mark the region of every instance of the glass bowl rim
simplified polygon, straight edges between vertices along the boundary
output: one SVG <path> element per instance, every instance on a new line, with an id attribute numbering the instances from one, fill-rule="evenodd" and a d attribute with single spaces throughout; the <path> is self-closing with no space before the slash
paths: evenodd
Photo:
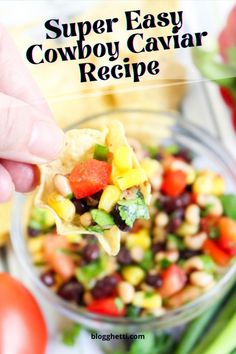
<path id="1" fill-rule="evenodd" d="M 11 239 L 13 248 L 22 267 L 27 273 L 32 282 L 45 296 L 59 312 L 73 319 L 78 321 L 78 317 L 82 320 L 86 318 L 93 321 L 104 322 L 113 325 L 141 325 L 158 323 L 167 322 L 175 316 L 179 317 L 193 308 L 205 303 L 210 298 L 217 294 L 220 289 L 226 285 L 236 272 L 236 262 L 231 265 L 225 273 L 213 287 L 198 297 L 194 300 L 189 302 L 178 308 L 169 310 L 165 313 L 155 317 L 140 317 L 136 318 L 104 316 L 87 311 L 84 307 L 72 304 L 62 299 L 49 288 L 44 285 L 36 274 L 20 256 L 20 249 L 24 250 L 23 242 L 21 242 L 21 247 L 19 247 L 19 242 L 15 242 L 14 232 L 22 233 L 21 226 L 21 219 L 14 216 L 20 215 L 19 210 L 23 203 L 26 197 L 16 193 L 13 204 L 11 222 Z M 236 182 L 236 174 L 232 168 L 234 162 L 233 158 L 223 145 L 220 143 L 204 129 L 193 123 L 181 119 L 182 114 L 174 111 L 166 111 L 127 109 L 115 109 L 89 116 L 77 122 L 67 126 L 65 130 L 68 130 L 92 120 L 119 113 L 135 113 L 156 114 L 177 119 L 176 126 L 181 126 L 190 133 L 194 130 L 194 135 L 200 136 L 202 141 L 204 137 L 204 144 L 209 139 L 209 145 L 204 147 L 213 146 L 217 151 L 218 157 L 226 164 Z M 18 241 L 21 240 L 21 235 Z"/>

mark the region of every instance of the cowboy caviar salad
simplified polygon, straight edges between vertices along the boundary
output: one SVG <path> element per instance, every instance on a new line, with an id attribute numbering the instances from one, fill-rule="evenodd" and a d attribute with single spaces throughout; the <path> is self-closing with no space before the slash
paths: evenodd
<path id="1" fill-rule="evenodd" d="M 98 237 L 70 232 L 62 237 L 56 230 L 54 216 L 49 209 L 36 208 L 32 211 L 28 226 L 28 248 L 32 255 L 32 262 L 39 268 L 41 281 L 49 288 L 65 300 L 83 307 L 92 312 L 108 316 L 119 317 L 158 316 L 173 308 L 177 308 L 193 300 L 214 286 L 220 276 L 230 264 L 236 254 L 236 196 L 225 194 L 225 184 L 223 178 L 217 173 L 207 170 L 197 170 L 193 165 L 193 157 L 189 151 L 178 146 L 143 147 L 138 141 L 132 140 L 130 143 L 139 159 L 141 167 L 151 183 L 152 195 L 148 216 L 140 189 L 127 182 L 117 190 L 116 184 L 109 186 L 103 186 L 103 192 L 93 189 L 93 194 L 88 196 L 72 184 L 73 197 L 65 199 L 82 219 L 86 217 L 86 228 L 91 227 L 91 231 L 104 226 L 103 217 L 99 213 L 102 209 L 106 214 L 106 225 L 114 223 L 121 231 L 121 248 L 116 257 L 109 256 L 98 241 Z M 98 147 L 93 160 L 90 160 L 92 173 L 94 161 L 105 161 L 102 171 L 106 174 L 106 160 L 109 159 L 109 153 L 105 147 Z M 115 156 L 115 163 L 131 168 L 131 161 L 126 155 Z M 135 220 L 134 215 L 141 206 L 141 219 Z M 73 181 L 74 176 L 79 170 L 76 166 L 69 178 Z M 143 183 L 146 179 L 139 176 L 137 184 Z M 64 213 L 69 212 L 65 208 Z"/>

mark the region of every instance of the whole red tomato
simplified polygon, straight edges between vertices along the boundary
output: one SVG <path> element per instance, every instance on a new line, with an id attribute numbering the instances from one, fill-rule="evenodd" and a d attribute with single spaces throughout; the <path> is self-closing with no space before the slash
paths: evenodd
<path id="1" fill-rule="evenodd" d="M 47 338 L 47 331 L 44 319 L 37 303 L 31 294 L 21 283 L 5 273 L 0 273 L 0 354 L 44 354 L 46 350 Z"/>

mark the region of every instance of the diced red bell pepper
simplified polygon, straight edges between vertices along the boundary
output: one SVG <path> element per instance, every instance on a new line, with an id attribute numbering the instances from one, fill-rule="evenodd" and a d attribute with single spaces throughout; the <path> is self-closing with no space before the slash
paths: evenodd
<path id="1" fill-rule="evenodd" d="M 112 168 L 111 165 L 106 162 L 93 159 L 91 159 L 80 163 L 74 167 L 68 178 L 74 195 L 78 199 L 90 196 L 96 193 L 105 188 L 108 184 Z"/>
<path id="2" fill-rule="evenodd" d="M 227 253 L 232 254 L 236 254 L 236 222 L 233 220 L 227 217 L 223 217 L 219 219 L 219 224 L 220 236 L 218 240 L 217 240 L 220 247 L 224 249 Z"/>
<path id="3" fill-rule="evenodd" d="M 117 317 L 121 317 L 125 316 L 126 310 L 125 305 L 122 309 L 117 306 L 116 302 L 116 298 L 112 297 L 108 297 L 110 298 L 107 298 L 95 300 L 92 302 L 87 306 L 87 310 L 91 312 L 103 315 Z"/>
<path id="4" fill-rule="evenodd" d="M 207 239 L 204 243 L 203 247 L 203 251 L 207 254 L 212 257 L 215 262 L 220 266 L 224 267 L 228 266 L 230 258 L 230 256 L 223 251 L 213 240 Z"/>
<path id="5" fill-rule="evenodd" d="M 185 285 L 187 281 L 187 278 L 185 273 L 184 270 L 175 264 L 170 265 L 167 269 L 163 271 L 162 275 L 161 275 L 163 283 L 162 284 L 158 291 L 162 297 L 169 297 L 181 290 Z"/>
<path id="6" fill-rule="evenodd" d="M 177 171 L 169 171 L 165 173 L 164 178 L 161 189 L 163 193 L 167 195 L 172 197 L 176 197 L 180 195 L 184 190 L 186 186 L 187 182 L 187 178 L 185 173 L 179 170 L 175 170 Z"/>
<path id="7" fill-rule="evenodd" d="M 228 88 L 224 87 L 220 87 L 220 92 L 223 99 L 227 106 L 231 108 L 232 110 L 235 106 L 236 108 L 236 103 L 233 96 Z"/>

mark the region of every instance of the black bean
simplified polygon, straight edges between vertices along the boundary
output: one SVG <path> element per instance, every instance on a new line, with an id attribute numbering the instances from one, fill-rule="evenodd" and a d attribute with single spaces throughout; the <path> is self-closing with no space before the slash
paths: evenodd
<path id="1" fill-rule="evenodd" d="M 78 282 L 76 278 L 73 278 L 68 281 L 62 284 L 58 290 L 57 292 L 59 296 L 68 301 L 72 301 L 77 303 L 78 304 L 81 302 L 84 290 L 82 284 L 79 282 Z"/>
<path id="2" fill-rule="evenodd" d="M 182 148 L 175 154 L 173 155 L 176 157 L 181 158 L 188 163 L 190 163 L 191 162 L 193 158 L 192 154 L 188 149 Z"/>
<path id="3" fill-rule="evenodd" d="M 175 233 L 178 228 L 179 228 L 182 223 L 182 220 L 178 218 L 172 218 L 169 222 L 167 226 L 167 232 L 171 233 Z"/>
<path id="4" fill-rule="evenodd" d="M 198 256 L 198 255 L 202 254 L 202 252 L 198 250 L 184 249 L 185 250 L 181 250 L 180 253 L 180 259 L 184 259 L 185 260 L 190 258 L 194 256 Z"/>
<path id="5" fill-rule="evenodd" d="M 102 279 L 98 280 L 91 291 L 93 297 L 97 299 L 103 298 L 113 295 L 118 282 L 117 277 L 113 276 L 115 275 L 109 275 L 111 276 L 107 276 Z"/>
<path id="6" fill-rule="evenodd" d="M 129 250 L 128 250 L 124 247 L 122 247 L 119 252 L 117 256 L 117 262 L 122 265 L 128 265 L 132 263 L 132 260 Z"/>
<path id="7" fill-rule="evenodd" d="M 41 274 L 40 278 L 43 283 L 48 287 L 50 287 L 54 285 L 55 283 L 55 272 L 52 270 L 48 270 L 50 271 L 47 271 Z"/>
<path id="8" fill-rule="evenodd" d="M 28 230 L 28 235 L 31 237 L 35 237 L 39 235 L 41 232 L 40 230 L 33 228 L 29 226 L 28 227 L 27 232 Z"/>
<path id="9" fill-rule="evenodd" d="M 191 203 L 191 194 L 187 192 L 185 192 L 179 196 L 179 197 L 177 198 L 181 200 L 181 207 L 185 208 L 186 207 Z"/>
<path id="10" fill-rule="evenodd" d="M 146 277 L 145 282 L 149 285 L 155 288 L 157 288 L 161 287 L 162 283 L 162 277 L 161 279 L 160 275 L 156 274 L 147 274 Z"/>
<path id="11" fill-rule="evenodd" d="M 90 210 L 90 209 L 85 200 L 86 199 L 80 199 L 72 198 L 71 200 L 75 206 L 76 210 L 76 212 L 77 214 L 81 215 Z"/>
<path id="12" fill-rule="evenodd" d="M 111 215 L 112 213 L 113 218 L 115 223 L 121 231 L 129 231 L 131 228 L 124 222 L 126 221 L 123 221 L 120 215 L 118 205 L 114 205 L 116 206 L 113 208 Z"/>
<path id="13" fill-rule="evenodd" d="M 86 262 L 90 262 L 96 260 L 99 256 L 99 248 L 97 244 L 92 243 L 85 246 L 82 252 L 82 257 Z"/>
<path id="14" fill-rule="evenodd" d="M 164 251 L 166 248 L 166 244 L 163 242 L 155 242 L 157 243 L 153 243 L 152 247 L 152 251 L 154 255 L 159 252 L 162 251 Z"/>
<path id="15" fill-rule="evenodd" d="M 171 218 L 174 219 L 178 219 L 183 220 L 185 215 L 185 210 L 183 208 L 179 208 L 177 209 L 171 214 Z"/>

